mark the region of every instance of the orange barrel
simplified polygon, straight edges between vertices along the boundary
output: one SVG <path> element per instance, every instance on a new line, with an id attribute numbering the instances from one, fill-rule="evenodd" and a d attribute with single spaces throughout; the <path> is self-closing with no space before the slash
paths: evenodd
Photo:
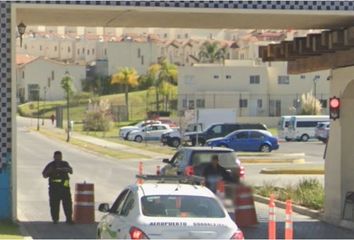
<path id="1" fill-rule="evenodd" d="M 240 227 L 245 227 L 254 225 L 259 223 L 258 222 L 254 203 L 252 190 L 251 187 L 250 187 L 243 185 L 237 185 L 235 191 L 235 220 L 236 224 Z"/>
<path id="2" fill-rule="evenodd" d="M 74 215 L 74 221 L 75 223 L 84 224 L 90 224 L 95 222 L 95 216 L 94 211 L 95 213 L 94 204 L 94 184 L 86 183 L 82 183 L 80 184 L 76 184 L 75 189 Z"/>

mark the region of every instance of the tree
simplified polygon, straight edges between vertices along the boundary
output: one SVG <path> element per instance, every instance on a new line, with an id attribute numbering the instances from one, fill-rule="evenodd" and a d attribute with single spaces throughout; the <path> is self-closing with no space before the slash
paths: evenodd
<path id="1" fill-rule="evenodd" d="M 220 47 L 218 43 L 216 42 L 206 42 L 201 46 L 199 54 L 199 61 L 203 63 L 219 63 L 224 61 L 226 53 L 226 49 L 224 47 Z"/>
<path id="2" fill-rule="evenodd" d="M 158 112 L 160 109 L 160 102 L 159 95 L 164 93 L 162 90 L 163 84 L 166 83 L 170 84 L 177 85 L 177 78 L 178 74 L 177 67 L 173 64 L 168 63 L 167 59 L 162 59 L 156 64 L 151 65 L 149 68 L 148 73 L 148 77 L 152 82 L 155 89 L 156 99 L 156 111 Z"/>
<path id="3" fill-rule="evenodd" d="M 301 96 L 301 115 L 317 115 L 321 114 L 322 107 L 320 101 L 314 97 L 312 93 L 310 92 L 308 93 L 306 93 Z"/>
<path id="4" fill-rule="evenodd" d="M 67 104 L 67 140 L 65 141 L 69 142 L 70 140 L 70 133 L 71 129 L 70 120 L 69 106 L 70 102 L 70 98 L 74 91 L 74 87 L 72 78 L 69 75 L 67 71 L 61 81 L 61 86 L 65 92 L 66 96 Z"/>
<path id="5" fill-rule="evenodd" d="M 111 80 L 111 84 L 119 84 L 123 85 L 125 94 L 125 102 L 127 111 L 127 115 L 129 119 L 129 100 L 128 102 L 129 87 L 134 87 L 138 85 L 138 82 L 139 76 L 136 70 L 133 68 L 123 67 L 125 68 L 120 69 L 117 73 L 113 75 Z"/>

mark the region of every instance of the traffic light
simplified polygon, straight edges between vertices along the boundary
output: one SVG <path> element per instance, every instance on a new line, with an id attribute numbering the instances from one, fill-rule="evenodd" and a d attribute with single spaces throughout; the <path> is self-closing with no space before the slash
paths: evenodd
<path id="1" fill-rule="evenodd" d="M 333 98 L 330 98 L 329 103 L 330 109 L 329 113 L 330 115 L 330 119 L 336 120 L 336 119 L 340 117 L 340 98 L 335 97 L 331 97 Z"/>

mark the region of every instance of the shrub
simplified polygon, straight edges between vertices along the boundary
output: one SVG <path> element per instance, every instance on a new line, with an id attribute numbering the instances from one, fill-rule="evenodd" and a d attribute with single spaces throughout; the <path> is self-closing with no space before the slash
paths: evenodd
<path id="1" fill-rule="evenodd" d="M 87 114 L 86 112 L 86 117 L 84 121 L 83 128 L 84 131 L 108 131 L 110 128 L 110 120 L 106 115 L 99 112 L 88 112 Z"/>
<path id="2" fill-rule="evenodd" d="M 301 205 L 309 207 L 315 209 L 320 209 L 323 207 L 324 195 L 324 190 L 322 184 L 316 179 L 303 179 L 297 184 L 294 197 L 294 201 L 295 201 Z"/>
<path id="3" fill-rule="evenodd" d="M 281 201 L 285 201 L 291 198 L 295 204 L 301 205 L 309 208 L 318 210 L 323 208 L 324 200 L 324 189 L 322 185 L 318 179 L 307 179 L 305 178 L 295 185 L 288 185 L 282 188 L 275 187 L 272 183 L 266 182 L 260 187 L 255 187 L 255 192 L 260 195 L 268 197 L 273 193 L 276 199 Z"/>
<path id="4" fill-rule="evenodd" d="M 110 110 L 110 105 L 108 100 L 101 100 L 101 101 L 94 103 L 89 102 L 88 107 L 88 111 L 86 112 L 84 121 L 83 126 L 83 130 L 86 131 L 107 131 L 109 130 L 111 126 L 112 116 Z"/>

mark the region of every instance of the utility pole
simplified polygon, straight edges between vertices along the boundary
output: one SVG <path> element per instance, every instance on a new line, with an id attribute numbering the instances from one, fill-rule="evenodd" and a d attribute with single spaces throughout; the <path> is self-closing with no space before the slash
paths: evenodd
<path id="1" fill-rule="evenodd" d="M 44 105 L 43 108 L 45 112 L 46 102 L 46 97 L 47 87 L 45 86 L 43 87 L 44 93 Z M 42 116 L 42 125 L 44 125 L 44 117 L 46 116 Z"/>
<path id="2" fill-rule="evenodd" d="M 37 131 L 41 130 L 40 129 L 40 122 L 39 124 L 40 120 L 40 109 L 39 105 L 40 97 L 40 87 L 38 84 L 37 93 Z"/>

